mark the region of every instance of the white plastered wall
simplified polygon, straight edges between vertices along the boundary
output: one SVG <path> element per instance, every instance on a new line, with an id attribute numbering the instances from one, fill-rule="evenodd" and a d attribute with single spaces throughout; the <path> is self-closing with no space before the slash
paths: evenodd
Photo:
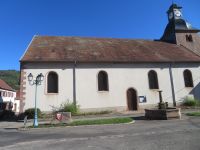
<path id="1" fill-rule="evenodd" d="M 18 109 L 16 109 L 16 112 L 19 112 L 19 106 L 19 102 L 15 100 L 16 96 L 16 92 L 14 91 L 10 91 L 2 89 L 0 89 L 1 92 L 8 92 L 13 94 L 11 98 L 11 96 L 1 96 L 0 98 L 0 102 L 12 102 L 13 104 L 13 108 L 12 108 L 14 111 L 14 104 L 17 104 L 17 107 Z"/>
<path id="2" fill-rule="evenodd" d="M 76 69 L 77 99 L 78 104 L 84 109 L 93 108 L 116 107 L 127 107 L 127 102 L 126 93 L 129 88 L 134 88 L 137 92 L 139 96 L 146 96 L 147 100 L 147 103 L 139 103 L 139 105 L 143 105 L 147 104 L 149 105 L 159 103 L 158 90 L 150 90 L 148 82 L 148 72 L 151 70 L 155 70 L 158 76 L 159 84 L 160 89 L 164 91 L 163 94 L 163 98 L 170 103 L 172 103 L 171 87 L 170 82 L 169 74 L 169 70 L 165 64 L 163 65 L 131 64 L 127 64 L 103 65 L 99 65 L 98 66 L 87 64 L 89 65 L 81 65 Z M 100 70 L 106 71 L 108 75 L 109 85 L 109 91 L 99 92 L 97 88 L 97 75 Z"/>
<path id="3" fill-rule="evenodd" d="M 174 64 L 173 67 L 172 71 L 173 71 L 174 82 L 175 92 L 177 102 L 180 102 L 186 98 L 186 96 L 191 95 L 189 96 L 194 96 L 195 98 L 200 99 L 200 84 L 199 86 L 200 80 L 200 69 L 199 64 Z M 184 79 L 183 74 L 184 70 L 186 70 L 186 69 L 190 70 L 192 74 L 194 87 L 185 87 Z"/>
<path id="4" fill-rule="evenodd" d="M 20 109 L 20 100 L 16 100 L 16 98 L 13 105 L 13 109 L 14 111 L 14 106 L 16 103 L 16 108 L 15 112 L 18 113 L 19 113 Z"/>
<path id="5" fill-rule="evenodd" d="M 139 103 L 139 107 L 150 105 L 156 105 L 159 101 L 158 90 L 150 90 L 148 80 L 148 73 L 151 69 L 157 72 L 159 87 L 161 91 L 162 89 L 163 100 L 169 103 L 173 104 L 172 94 L 169 71 L 169 64 L 160 63 L 153 63 L 151 64 L 77 64 L 76 71 L 76 99 L 79 106 L 83 109 L 99 108 L 122 107 L 126 109 L 127 105 L 126 91 L 130 88 L 134 88 L 137 92 L 138 96 L 146 96 L 148 102 L 144 103 Z M 62 63 L 58 64 L 35 64 L 27 65 L 25 70 L 27 76 L 31 72 L 35 76 L 40 73 L 47 75 L 49 71 L 53 71 L 57 73 L 59 77 L 59 94 L 46 94 L 46 80 L 42 81 L 42 85 L 38 86 L 37 103 L 38 107 L 43 111 L 51 111 L 51 106 L 59 107 L 61 103 L 65 102 L 68 100 L 73 101 L 73 64 L 70 65 Z M 190 63 L 192 64 L 182 64 L 172 65 L 172 71 L 176 97 L 177 102 L 182 99 L 192 91 L 192 88 L 185 88 L 184 84 L 183 75 L 183 71 L 187 69 L 191 70 L 193 76 L 194 82 L 194 86 L 196 87 L 200 81 L 199 76 L 200 75 L 199 64 Z M 108 75 L 109 85 L 109 92 L 99 92 L 97 88 L 97 73 L 102 70 L 106 71 Z M 34 107 L 35 90 L 35 86 L 30 86 L 27 80 L 26 82 L 25 109 Z M 181 92 L 178 91 L 182 88 Z"/>
<path id="6" fill-rule="evenodd" d="M 44 76 L 44 80 L 37 88 L 37 107 L 41 109 L 43 111 L 51 111 L 54 107 L 58 108 L 62 103 L 73 100 L 73 81 L 72 70 L 70 66 L 62 64 L 58 65 L 46 64 L 38 64 L 34 65 L 30 64 L 25 67 L 30 68 L 32 69 L 24 69 L 25 72 L 27 77 L 29 73 L 33 73 L 34 78 L 41 72 Z M 46 86 L 47 80 L 47 76 L 50 71 L 56 72 L 58 75 L 58 91 L 60 91 L 56 94 L 48 94 L 46 90 L 47 90 Z M 34 108 L 35 104 L 35 85 L 30 85 L 28 81 L 26 81 L 26 86 L 25 93 L 26 91 L 25 100 L 25 105 L 24 110 L 28 108 Z"/>
<path id="7" fill-rule="evenodd" d="M 15 98 L 16 96 L 16 92 L 2 89 L 0 89 L 0 91 L 4 92 L 8 92 L 13 94 L 13 96 L 12 97 L 8 96 L 2 96 L 1 99 L 2 97 L 2 102 L 10 102 L 14 103 Z"/>

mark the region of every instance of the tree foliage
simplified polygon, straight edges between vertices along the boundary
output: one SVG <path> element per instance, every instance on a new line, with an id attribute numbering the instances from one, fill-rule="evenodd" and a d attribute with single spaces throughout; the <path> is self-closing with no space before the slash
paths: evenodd
<path id="1" fill-rule="evenodd" d="M 6 83 L 14 89 L 17 90 L 19 89 L 19 80 L 20 72 L 15 70 L 0 70 L 0 79 L 4 80 Z"/>

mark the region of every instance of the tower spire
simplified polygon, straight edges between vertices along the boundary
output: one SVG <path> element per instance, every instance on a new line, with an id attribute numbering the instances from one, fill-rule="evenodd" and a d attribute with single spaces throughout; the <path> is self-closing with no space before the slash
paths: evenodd
<path id="1" fill-rule="evenodd" d="M 170 6 L 167 12 L 168 17 L 168 21 L 169 21 L 165 29 L 163 36 L 161 38 L 162 41 L 164 41 L 172 43 L 177 43 L 177 41 L 176 36 L 177 32 L 196 32 L 196 33 L 200 31 L 200 30 L 194 28 L 187 22 L 183 19 L 182 14 L 182 7 L 177 5 L 178 4 L 173 3 L 175 1 L 172 0 L 172 2 L 173 4 Z"/>

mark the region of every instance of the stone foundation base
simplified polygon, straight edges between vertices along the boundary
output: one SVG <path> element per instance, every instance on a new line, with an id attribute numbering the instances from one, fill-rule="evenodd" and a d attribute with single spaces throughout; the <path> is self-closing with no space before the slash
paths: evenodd
<path id="1" fill-rule="evenodd" d="M 168 109 L 145 109 L 145 118 L 151 120 L 162 120 L 177 119 L 181 119 L 181 117 L 180 108 L 170 108 Z"/>
<path id="2" fill-rule="evenodd" d="M 110 111 L 117 112 L 126 111 L 127 108 L 123 106 L 118 106 L 120 107 L 112 107 L 98 108 L 81 108 L 80 111 L 83 112 L 95 112 L 106 111 Z"/>

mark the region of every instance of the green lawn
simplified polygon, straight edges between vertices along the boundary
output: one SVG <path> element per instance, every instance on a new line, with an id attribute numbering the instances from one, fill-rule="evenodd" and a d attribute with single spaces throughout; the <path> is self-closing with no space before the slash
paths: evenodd
<path id="1" fill-rule="evenodd" d="M 190 112 L 192 113 L 188 113 L 185 115 L 192 116 L 200 116 L 200 112 Z"/>
<path id="2" fill-rule="evenodd" d="M 88 120 L 84 120 L 74 121 L 67 125 L 72 126 L 86 125 L 90 125 L 105 124 L 112 124 L 127 123 L 131 122 L 134 120 L 131 118 L 112 118 L 108 119 L 102 119 Z"/>
<path id="3" fill-rule="evenodd" d="M 102 119 L 82 120 L 73 121 L 69 123 L 65 123 L 51 124 L 39 124 L 38 128 L 42 128 L 55 127 L 73 126 L 89 125 L 94 125 L 109 124 L 116 124 L 125 123 L 129 123 L 133 121 L 133 119 L 129 117 L 124 117 L 126 118 L 116 118 Z M 30 127 L 33 128 L 33 126 Z"/>

